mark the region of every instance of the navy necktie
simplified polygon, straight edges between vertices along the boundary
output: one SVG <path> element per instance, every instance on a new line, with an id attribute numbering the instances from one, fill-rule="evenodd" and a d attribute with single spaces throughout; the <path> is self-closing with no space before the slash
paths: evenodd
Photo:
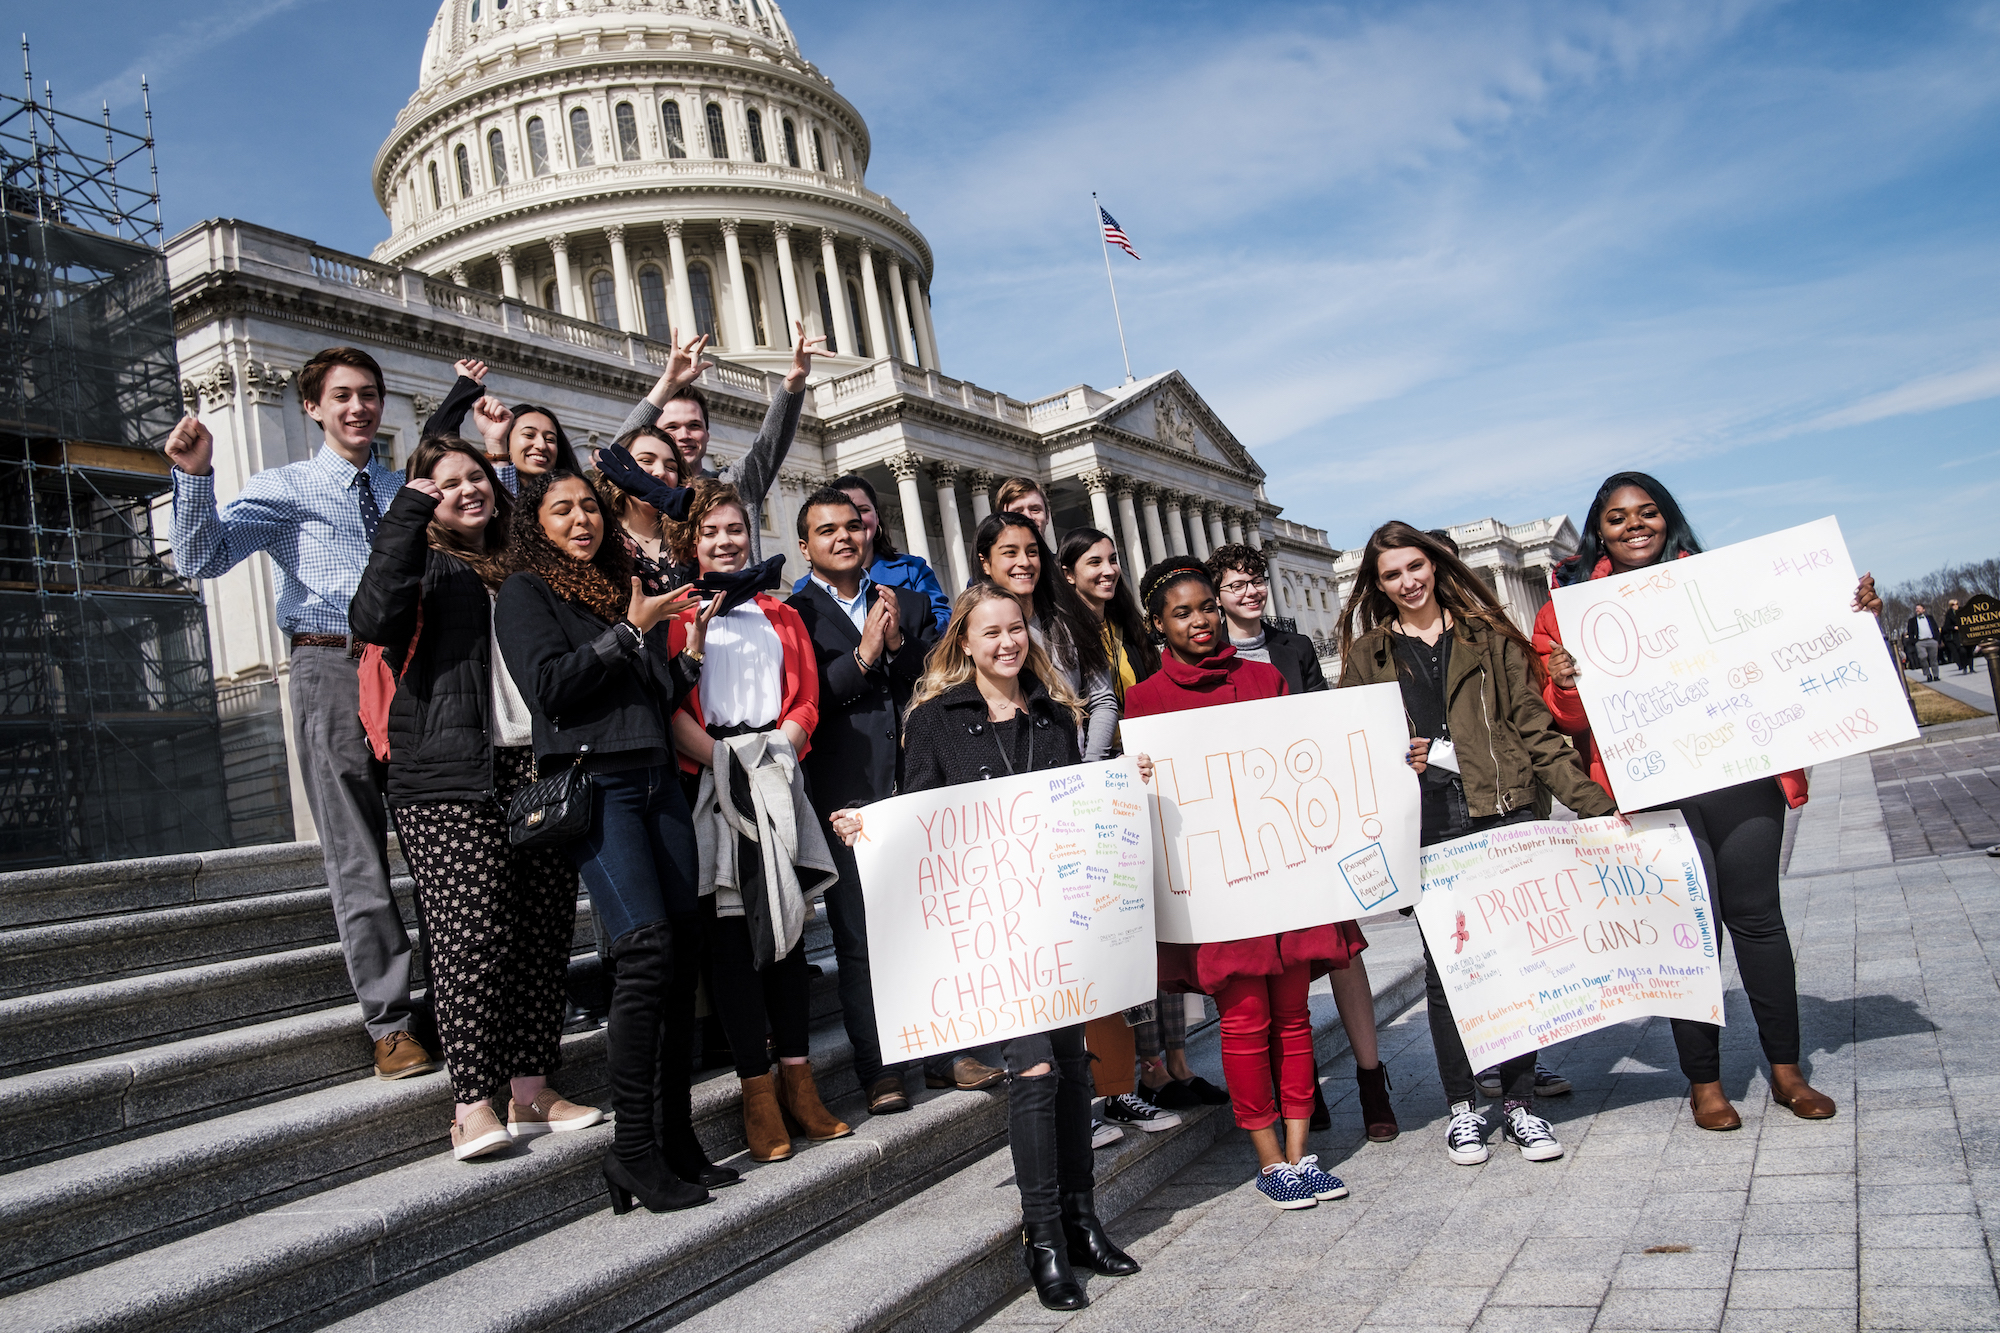
<path id="1" fill-rule="evenodd" d="M 368 542 L 372 545 L 380 515 L 379 507 L 373 494 L 372 487 L 368 473 L 365 469 L 358 472 L 357 479 L 359 516 Z"/>

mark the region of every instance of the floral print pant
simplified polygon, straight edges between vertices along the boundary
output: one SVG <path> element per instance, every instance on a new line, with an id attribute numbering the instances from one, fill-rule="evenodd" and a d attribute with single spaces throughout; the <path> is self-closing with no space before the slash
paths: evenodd
<path id="1" fill-rule="evenodd" d="M 560 848 L 521 852 L 510 848 L 504 818 L 504 804 L 532 779 L 532 753 L 526 746 L 495 750 L 496 802 L 411 805 L 394 811 L 401 846 L 416 884 L 419 917 L 428 948 L 433 1006 L 456 1101 L 468 1105 L 504 1091 L 512 1077 L 550 1074 L 558 1067 L 566 997 L 565 982 L 576 918 L 579 877 Z"/>

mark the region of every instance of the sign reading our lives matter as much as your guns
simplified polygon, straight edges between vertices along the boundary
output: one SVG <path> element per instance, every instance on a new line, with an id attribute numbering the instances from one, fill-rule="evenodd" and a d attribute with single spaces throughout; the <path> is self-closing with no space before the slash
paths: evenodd
<path id="1" fill-rule="evenodd" d="M 1911 739 L 1919 734 L 1874 616 L 1850 610 L 1858 578 L 1832 517 L 1720 549 L 1555 590 L 1552 598 L 1565 646 L 1578 662 L 1577 687 L 1620 808 L 1638 810 Z"/>
<path id="2" fill-rule="evenodd" d="M 1158 841 L 1153 881 L 1159 939 L 1177 943 L 1218 942 L 1323 925 L 1414 905 L 1418 895 L 1416 852 L 1420 839 L 1419 780 L 1407 764 L 1408 728 L 1398 685 L 1382 684 L 1239 703 L 1125 720 L 1121 725 L 1126 752 L 1148 754 L 1154 762 Z"/>
<path id="3" fill-rule="evenodd" d="M 1723 1024 L 1718 929 L 1695 844 L 1678 810 L 1575 821 L 1505 825 L 1422 849 L 1423 897 L 1416 913 L 1473 1067 L 1480 1069 L 1611 1023 L 1653 1015 Z"/>
<path id="4" fill-rule="evenodd" d="M 1150 1001 L 1158 991 L 1152 895 L 1152 839 L 1145 792 L 1135 759 L 1127 758 L 900 795 L 861 809 L 863 831 L 853 847 L 864 895 L 875 1012 L 883 1055 L 892 1063 L 1075 1024 Z"/>

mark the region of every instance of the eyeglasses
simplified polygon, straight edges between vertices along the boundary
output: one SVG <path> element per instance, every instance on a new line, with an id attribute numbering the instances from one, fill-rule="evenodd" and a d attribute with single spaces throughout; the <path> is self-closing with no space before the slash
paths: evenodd
<path id="1" fill-rule="evenodd" d="M 1218 591 L 1235 596 L 1251 591 L 1261 591 L 1269 589 L 1268 579 L 1263 577 L 1255 577 L 1234 582 L 1222 586 Z"/>

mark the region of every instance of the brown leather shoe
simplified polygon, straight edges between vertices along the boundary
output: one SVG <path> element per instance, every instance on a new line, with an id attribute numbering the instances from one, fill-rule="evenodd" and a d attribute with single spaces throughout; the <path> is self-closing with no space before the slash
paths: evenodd
<path id="1" fill-rule="evenodd" d="M 1742 1124 L 1740 1115 L 1728 1099 L 1721 1082 L 1712 1082 L 1691 1084 L 1689 1093 L 1692 1118 L 1697 1127 L 1713 1131 L 1726 1131 L 1740 1129 Z"/>
<path id="2" fill-rule="evenodd" d="M 794 1154 L 778 1100 L 772 1075 L 767 1073 L 755 1078 L 741 1080 L 742 1104 L 745 1138 L 752 1160 L 763 1162 L 783 1161 Z"/>
<path id="3" fill-rule="evenodd" d="M 823 1142 L 851 1135 L 853 1130 L 826 1110 L 819 1096 L 810 1063 L 781 1063 L 779 1064 L 780 1080 L 777 1090 L 779 1105 L 788 1128 L 802 1134 L 813 1142 Z"/>
<path id="4" fill-rule="evenodd" d="M 1004 1071 L 987 1065 L 970 1057 L 961 1056 L 954 1060 L 948 1076 L 942 1077 L 926 1072 L 926 1086 L 933 1089 L 953 1088 L 964 1091 L 975 1091 L 989 1089 L 1000 1083 L 1005 1077 Z"/>
<path id="5" fill-rule="evenodd" d="M 374 1066 L 376 1077 L 388 1081 L 434 1072 L 441 1066 L 407 1031 L 396 1031 L 374 1043 Z"/>
<path id="6" fill-rule="evenodd" d="M 885 1070 L 869 1086 L 866 1093 L 869 1113 L 874 1116 L 907 1112 L 911 1105 L 905 1089 L 902 1072 Z"/>
<path id="7" fill-rule="evenodd" d="M 1810 1087 L 1798 1064 L 1772 1065 L 1772 1095 L 1774 1102 L 1790 1109 L 1799 1119 L 1822 1119 L 1834 1117 L 1838 1112 L 1834 1100 Z"/>

